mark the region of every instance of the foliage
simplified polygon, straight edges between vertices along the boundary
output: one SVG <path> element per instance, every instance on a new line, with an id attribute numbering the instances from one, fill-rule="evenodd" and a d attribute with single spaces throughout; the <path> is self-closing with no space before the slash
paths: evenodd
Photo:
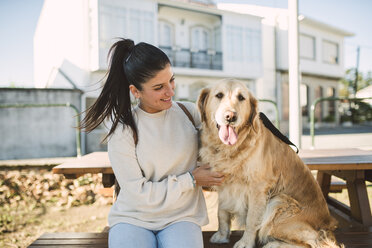
<path id="1" fill-rule="evenodd" d="M 364 102 L 359 101 L 357 102 L 352 102 L 345 106 L 349 106 L 341 115 L 341 122 L 351 121 L 354 123 L 360 123 L 366 121 L 372 121 L 372 107 L 368 104 Z M 351 68 L 346 71 L 346 75 L 341 81 L 341 85 L 339 93 L 340 97 L 347 97 L 351 98 L 355 96 L 354 88 L 355 84 L 356 74 L 356 68 Z M 371 71 L 367 73 L 358 73 L 357 87 L 357 91 L 358 91 L 372 84 L 372 73 Z"/>
<path id="2" fill-rule="evenodd" d="M 329 115 L 322 119 L 323 122 L 331 123 L 335 122 L 335 116 L 333 115 Z"/>
<path id="3" fill-rule="evenodd" d="M 343 79 L 340 80 L 341 85 L 340 89 L 339 94 L 342 97 L 349 97 L 354 96 L 354 89 L 353 87 L 355 83 L 356 74 L 356 70 L 355 68 L 351 68 L 347 70 L 345 75 Z M 367 73 L 358 73 L 357 87 L 357 91 L 358 91 L 370 85 L 372 85 L 372 71 L 371 71 Z"/>

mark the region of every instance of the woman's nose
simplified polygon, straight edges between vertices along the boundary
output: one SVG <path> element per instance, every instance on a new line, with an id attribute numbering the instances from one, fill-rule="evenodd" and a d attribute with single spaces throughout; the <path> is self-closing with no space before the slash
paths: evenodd
<path id="1" fill-rule="evenodd" d="M 166 93 L 165 91 L 166 96 L 170 96 L 168 97 L 174 96 L 175 92 L 174 94 L 174 87 L 171 85 L 170 84 L 167 88 Z"/>

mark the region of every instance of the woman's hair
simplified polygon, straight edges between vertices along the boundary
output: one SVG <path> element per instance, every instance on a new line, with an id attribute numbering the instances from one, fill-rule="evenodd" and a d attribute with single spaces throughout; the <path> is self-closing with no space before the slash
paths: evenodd
<path id="1" fill-rule="evenodd" d="M 107 118 L 111 118 L 112 124 L 110 131 L 103 141 L 105 141 L 115 130 L 119 122 L 122 123 L 124 128 L 128 126 L 132 129 L 135 145 L 138 141 L 138 135 L 131 109 L 131 103 L 129 86 L 134 85 L 138 90 L 142 90 L 142 84 L 146 82 L 156 75 L 160 71 L 164 69 L 171 62 L 166 54 L 158 48 L 152 45 L 142 42 L 135 45 L 133 41 L 129 39 L 120 39 L 109 49 L 108 58 L 110 58 L 109 67 L 107 74 L 107 79 L 99 96 L 93 105 L 86 110 L 87 113 L 79 128 L 87 132 L 94 130 L 98 126 Z"/>

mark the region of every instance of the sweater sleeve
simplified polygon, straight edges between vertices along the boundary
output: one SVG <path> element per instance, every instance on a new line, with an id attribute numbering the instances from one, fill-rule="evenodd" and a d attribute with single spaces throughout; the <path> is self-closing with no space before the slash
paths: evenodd
<path id="1" fill-rule="evenodd" d="M 180 175 L 170 175 L 166 178 L 158 182 L 153 182 L 144 177 L 137 159 L 135 146 L 132 132 L 129 127 L 123 130 L 121 125 L 118 127 L 114 133 L 110 138 L 108 142 L 108 153 L 113 171 L 122 191 L 125 191 L 125 195 L 130 199 L 125 203 L 131 205 L 140 211 L 152 211 L 168 209 L 177 201 L 181 198 L 183 193 L 194 188 L 191 175 L 188 172 Z"/>

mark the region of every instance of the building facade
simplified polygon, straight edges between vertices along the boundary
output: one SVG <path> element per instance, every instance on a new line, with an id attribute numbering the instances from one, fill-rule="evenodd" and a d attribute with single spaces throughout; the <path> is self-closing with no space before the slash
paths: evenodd
<path id="1" fill-rule="evenodd" d="M 107 54 L 116 37 L 132 38 L 135 42 L 148 42 L 161 48 L 169 57 L 172 63 L 177 85 L 175 98 L 194 101 L 197 97 L 199 90 L 223 78 L 237 78 L 244 82 L 259 99 L 269 99 L 278 103 L 282 131 L 288 132 L 288 64 L 287 15 L 286 10 L 246 5 L 214 5 L 213 1 L 169 0 L 71 0 L 59 1 L 45 0 L 34 38 L 35 76 L 36 87 L 61 87 L 76 88 L 83 91 L 83 109 L 90 105 L 99 94 L 107 69 Z M 301 93 L 304 117 L 308 116 L 310 104 L 317 96 L 337 95 L 337 80 L 343 76 L 343 39 L 351 33 L 305 18 L 300 23 L 300 49 L 302 80 Z M 318 119 L 337 112 L 334 106 L 324 103 L 318 114 Z M 95 140 L 104 135 L 105 130 L 100 129 L 86 137 L 87 144 L 93 144 Z M 271 119 L 275 118 L 274 106 L 263 102 L 260 107 Z M 86 153 L 95 150 L 97 145 L 87 145 Z"/>

